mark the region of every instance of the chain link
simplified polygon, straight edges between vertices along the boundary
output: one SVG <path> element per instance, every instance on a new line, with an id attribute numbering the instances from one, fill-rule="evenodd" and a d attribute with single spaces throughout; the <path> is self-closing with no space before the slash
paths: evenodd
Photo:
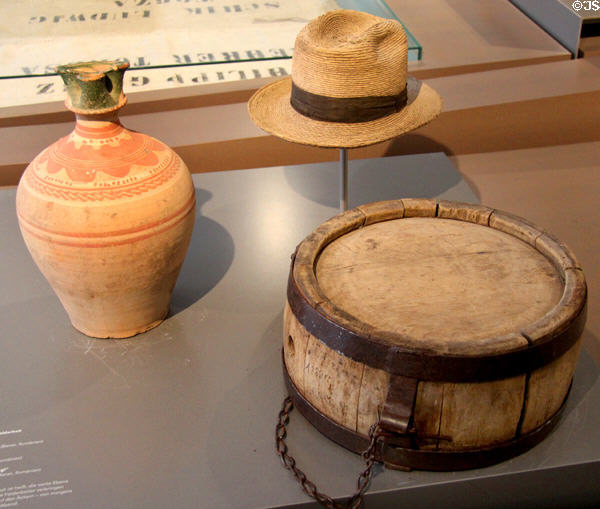
<path id="1" fill-rule="evenodd" d="M 276 442 L 276 452 L 280 457 L 284 467 L 290 470 L 299 482 L 304 492 L 328 509 L 358 509 L 362 505 L 364 494 L 368 487 L 372 476 L 372 469 L 375 462 L 375 453 L 377 440 L 380 435 L 380 429 L 378 423 L 372 425 L 369 431 L 369 446 L 362 454 L 367 466 L 360 474 L 357 481 L 357 489 L 353 496 L 344 504 L 337 502 L 327 495 L 319 491 L 314 483 L 309 480 L 303 471 L 298 468 L 295 460 L 288 452 L 288 448 L 285 440 L 287 436 L 287 426 L 289 422 L 289 415 L 294 407 L 292 398 L 288 396 L 284 401 L 278 416 L 278 420 L 275 432 Z"/>

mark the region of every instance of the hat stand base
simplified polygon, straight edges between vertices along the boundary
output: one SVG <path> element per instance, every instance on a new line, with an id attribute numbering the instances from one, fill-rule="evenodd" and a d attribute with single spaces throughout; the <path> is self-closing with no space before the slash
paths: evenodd
<path id="1" fill-rule="evenodd" d="M 570 391 L 570 387 L 558 411 L 542 425 L 530 432 L 513 439 L 488 448 L 457 451 L 424 450 L 405 448 L 387 444 L 381 439 L 376 449 L 376 460 L 384 463 L 387 468 L 406 470 L 416 469 L 421 470 L 441 471 L 464 470 L 483 467 L 504 461 L 525 452 L 546 438 L 559 421 L 562 414 Z M 336 423 L 316 409 L 299 391 L 289 376 L 284 361 L 283 366 L 284 378 L 288 392 L 295 406 L 304 417 L 319 431 L 333 441 L 354 452 L 361 453 L 369 446 L 368 436 L 357 433 Z"/>

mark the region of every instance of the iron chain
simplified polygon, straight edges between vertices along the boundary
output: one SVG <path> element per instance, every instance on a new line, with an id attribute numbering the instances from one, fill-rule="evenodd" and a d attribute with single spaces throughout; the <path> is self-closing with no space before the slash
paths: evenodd
<path id="1" fill-rule="evenodd" d="M 295 459 L 288 452 L 288 448 L 285 440 L 287 436 L 287 426 L 289 422 L 289 415 L 294 407 L 292 399 L 288 396 L 284 401 L 278 417 L 275 435 L 276 439 L 276 451 L 285 467 L 291 471 L 299 482 L 304 492 L 328 509 L 358 509 L 362 505 L 364 494 L 368 487 L 372 476 L 372 469 L 375 462 L 375 453 L 377 440 L 380 435 L 380 429 L 378 424 L 372 425 L 369 432 L 369 446 L 362 454 L 367 466 L 360 474 L 357 481 L 357 489 L 353 496 L 344 504 L 337 502 L 327 495 L 319 491 L 314 483 L 308 479 L 305 473 L 297 467 Z"/>

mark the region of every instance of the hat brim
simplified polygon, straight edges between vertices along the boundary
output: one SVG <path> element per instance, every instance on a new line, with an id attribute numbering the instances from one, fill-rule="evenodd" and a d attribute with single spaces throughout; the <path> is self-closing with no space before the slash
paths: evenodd
<path id="1" fill-rule="evenodd" d="M 379 143 L 413 130 L 429 122 L 438 116 L 442 108 L 442 100 L 438 93 L 427 85 L 411 77 L 407 77 L 407 88 L 408 96 L 407 105 L 398 112 L 372 121 L 356 123 L 344 123 L 315 120 L 298 113 L 290 104 L 292 77 L 287 77 L 260 88 L 249 100 L 248 109 L 251 117 L 255 124 L 265 131 L 288 141 L 320 147 L 339 148 L 354 148 Z"/>

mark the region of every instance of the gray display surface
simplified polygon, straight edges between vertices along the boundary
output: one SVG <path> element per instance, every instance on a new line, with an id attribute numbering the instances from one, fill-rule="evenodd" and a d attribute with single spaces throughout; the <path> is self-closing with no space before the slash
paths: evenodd
<path id="1" fill-rule="evenodd" d="M 171 314 L 163 324 L 149 332 L 127 340 L 100 340 L 88 338 L 72 328 L 59 302 L 29 256 L 17 227 L 14 189 L 0 191 L 2 246 L 0 348 L 0 508 L 216 508 L 315 507 L 274 453 L 274 426 L 285 393 L 281 369 L 282 314 L 290 255 L 297 244 L 320 223 L 338 212 L 338 163 L 325 163 L 194 175 L 197 198 L 197 217 L 190 248 L 172 299 Z M 583 350 L 565 413 L 556 430 L 543 442 L 518 458 L 484 469 L 448 473 L 391 471 L 378 467 L 366 498 L 367 508 L 400 507 L 592 507 L 600 504 L 600 387 L 598 366 Z M 350 205 L 401 197 L 433 197 L 475 202 L 479 201 L 443 153 L 350 162 Z M 310 426 L 298 412 L 292 412 L 288 441 L 292 455 L 322 490 L 335 497 L 351 495 L 363 464 L 360 457 L 335 445 Z"/>

